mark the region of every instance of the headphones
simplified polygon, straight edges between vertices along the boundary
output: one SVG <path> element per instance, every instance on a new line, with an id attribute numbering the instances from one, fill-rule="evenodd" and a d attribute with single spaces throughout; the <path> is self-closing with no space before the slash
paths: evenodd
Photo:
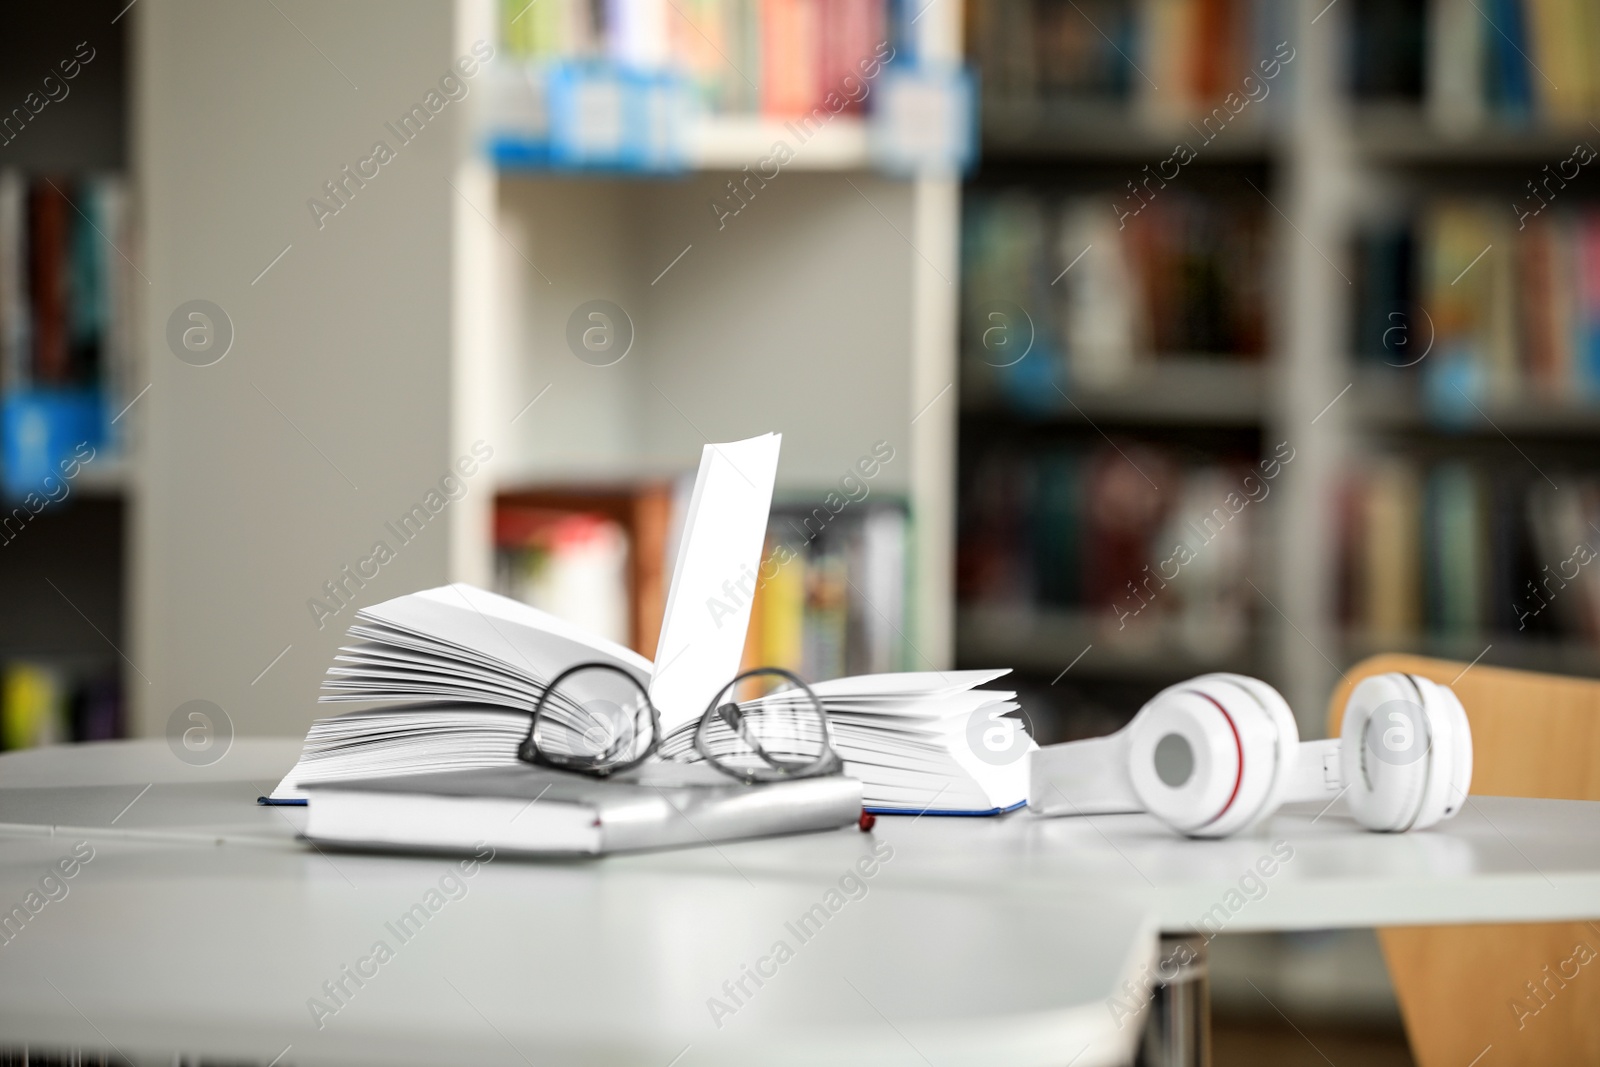
<path id="1" fill-rule="evenodd" d="M 1393 673 L 1369 677 L 1355 687 L 1346 705 L 1340 738 L 1301 744 L 1292 711 L 1277 690 L 1259 679 L 1217 672 L 1171 686 L 1147 702 L 1126 728 L 1106 737 L 1040 748 L 1031 754 L 1030 808 L 1045 815 L 1148 812 L 1181 833 L 1195 837 L 1224 837 L 1253 827 L 1288 802 L 1346 797 L 1356 821 L 1372 831 L 1394 832 L 1425 828 L 1455 814 L 1467 794 L 1472 770 L 1472 734 L 1462 706 L 1450 688 L 1413 675 Z"/>

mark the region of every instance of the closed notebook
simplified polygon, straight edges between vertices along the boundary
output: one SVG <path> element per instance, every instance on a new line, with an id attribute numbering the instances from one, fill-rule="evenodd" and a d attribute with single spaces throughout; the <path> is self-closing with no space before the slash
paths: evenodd
<path id="1" fill-rule="evenodd" d="M 769 784 L 745 785 L 704 764 L 649 763 L 606 779 L 521 764 L 467 772 L 419 774 L 312 785 L 305 837 L 318 844 L 347 848 L 470 853 L 484 843 L 499 851 L 535 855 L 597 855 L 620 851 L 688 846 L 735 839 L 832 829 L 856 823 L 862 811 L 860 782 L 838 774 Z"/>

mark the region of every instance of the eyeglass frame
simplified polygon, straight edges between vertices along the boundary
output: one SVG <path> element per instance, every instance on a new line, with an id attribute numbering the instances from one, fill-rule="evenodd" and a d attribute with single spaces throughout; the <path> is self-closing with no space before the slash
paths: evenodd
<path id="1" fill-rule="evenodd" d="M 765 667 L 742 672 L 716 692 L 696 726 L 693 745 L 704 761 L 723 774 L 747 784 L 767 783 L 843 773 L 843 761 L 833 744 L 832 725 L 822 701 L 801 677 L 783 668 Z M 533 708 L 528 731 L 517 749 L 518 759 L 526 763 L 605 779 L 640 766 L 660 749 L 662 738 L 659 713 L 644 686 L 633 674 L 613 663 L 590 660 L 564 669 L 545 688 Z M 642 753 L 632 759 L 613 763 L 566 763 L 546 755 L 535 740 L 538 722 L 551 695 L 568 676 L 590 669 L 605 669 L 623 676 L 639 690 L 649 717 L 652 738 Z M 739 701 L 719 703 L 716 699 L 748 678 L 763 674 L 777 674 L 801 689 L 811 701 L 821 719 L 822 749 L 814 760 L 795 769 L 780 758 L 769 755 L 761 745 L 744 730 L 742 713 L 737 722 L 726 710 L 730 703 L 737 713 Z M 766 778 L 753 769 L 741 772 L 725 765 L 710 752 L 709 729 L 719 719 L 746 742 L 774 774 Z"/>

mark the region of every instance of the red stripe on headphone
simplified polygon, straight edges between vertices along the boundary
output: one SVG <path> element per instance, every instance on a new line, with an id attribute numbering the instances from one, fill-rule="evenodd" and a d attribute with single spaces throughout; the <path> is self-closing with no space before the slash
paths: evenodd
<path id="1" fill-rule="evenodd" d="M 1221 810 L 1201 826 L 1208 826 L 1217 821 L 1228 812 L 1238 795 L 1241 787 L 1244 768 L 1244 761 L 1241 738 L 1232 717 L 1220 703 L 1210 696 L 1202 692 L 1190 691 L 1211 703 L 1223 716 L 1233 734 L 1238 755 L 1238 769 L 1233 789 Z"/>

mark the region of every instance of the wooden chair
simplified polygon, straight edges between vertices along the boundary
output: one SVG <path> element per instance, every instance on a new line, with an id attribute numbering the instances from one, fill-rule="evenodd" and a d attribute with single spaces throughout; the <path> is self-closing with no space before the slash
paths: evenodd
<path id="1" fill-rule="evenodd" d="M 1600 923 L 1557 923 L 1388 928 L 1378 932 L 1414 1056 L 1421 1067 L 1497 1067 L 1502 1064 L 1600 1064 L 1600 974 L 1586 967 L 1543 1005 L 1532 997 L 1523 983 L 1542 981 L 1545 967 L 1570 958 L 1580 943 L 1600 953 Z M 1338 734 L 1349 689 L 1367 676 L 1392 671 L 1407 672 L 1454 686 L 1472 726 L 1475 763 L 1470 793 L 1541 798 L 1600 800 L 1600 682 L 1402 655 L 1379 655 L 1352 668 L 1329 702 L 1329 735 Z"/>

